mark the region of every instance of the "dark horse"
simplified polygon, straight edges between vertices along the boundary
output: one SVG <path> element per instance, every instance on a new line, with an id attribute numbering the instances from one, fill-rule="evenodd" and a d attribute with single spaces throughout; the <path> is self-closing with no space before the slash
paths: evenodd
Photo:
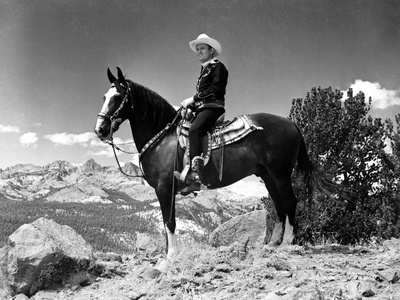
<path id="1" fill-rule="evenodd" d="M 140 160 L 145 177 L 148 182 L 155 190 L 161 207 L 167 239 L 167 257 L 171 257 L 176 253 L 177 249 L 175 230 L 175 198 L 177 182 L 174 178 L 175 161 L 178 169 L 182 171 L 182 163 L 183 151 L 177 144 L 176 124 L 181 118 L 177 113 L 176 109 L 158 94 L 143 86 L 126 79 L 118 67 L 118 79 L 108 70 L 107 74 L 112 86 L 105 95 L 102 109 L 98 116 L 95 131 L 99 138 L 104 141 L 112 138 L 112 132 L 116 130 L 121 122 L 129 120 L 135 144 L 140 154 Z M 270 244 L 291 244 L 293 240 L 293 229 L 297 200 L 292 188 L 291 175 L 297 162 L 297 168 L 305 175 L 305 182 L 309 184 L 313 168 L 308 156 L 304 139 L 297 126 L 289 119 L 265 113 L 247 115 L 255 125 L 264 128 L 252 132 L 237 142 L 225 146 L 223 150 L 224 164 L 222 180 L 219 180 L 218 168 L 221 154 L 219 150 L 211 153 L 210 161 L 205 167 L 203 175 L 203 184 L 212 189 L 226 186 L 252 174 L 262 178 L 274 202 L 279 220 L 273 231 Z M 178 155 L 179 159 L 174 158 Z"/>

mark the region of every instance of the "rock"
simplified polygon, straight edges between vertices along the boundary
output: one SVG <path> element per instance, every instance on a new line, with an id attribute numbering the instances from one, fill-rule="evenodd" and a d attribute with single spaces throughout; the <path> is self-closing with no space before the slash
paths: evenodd
<path id="1" fill-rule="evenodd" d="M 28 300 L 29 298 L 24 294 L 19 294 L 13 299 L 16 300 Z M 1 299 L 3 299 L 2 297 Z"/>
<path id="2" fill-rule="evenodd" d="M 364 280 L 366 281 L 361 281 L 360 285 L 358 287 L 358 291 L 361 296 L 366 297 L 372 297 L 376 295 L 376 293 L 375 291 L 377 290 L 375 286 L 375 282 L 368 280 Z"/>
<path id="3" fill-rule="evenodd" d="M 112 278 L 117 275 L 122 277 L 126 275 L 126 272 L 120 262 L 114 261 L 95 261 L 97 262 L 93 263 L 89 271 L 91 275 L 107 278 Z M 81 282 L 79 283 L 81 286 L 85 285 L 89 285 L 90 283 Z"/>
<path id="4" fill-rule="evenodd" d="M 240 258 L 238 259 L 243 260 L 247 257 L 248 251 L 247 247 L 248 245 L 248 239 L 241 243 L 236 241 L 229 246 L 220 246 L 218 249 L 218 261 L 221 263 L 228 261 L 233 258 Z"/>
<path id="5" fill-rule="evenodd" d="M 232 267 L 228 264 L 224 263 L 220 263 L 222 264 L 217 264 L 215 267 L 215 271 L 225 273 L 230 273 L 232 271 Z"/>
<path id="6" fill-rule="evenodd" d="M 89 160 L 85 162 L 81 168 L 83 172 L 89 172 L 97 170 L 102 168 L 101 165 L 100 165 L 92 159 L 89 159 Z"/>
<path id="7" fill-rule="evenodd" d="M 360 281 L 356 280 L 358 281 L 353 281 L 345 284 L 343 289 L 348 295 L 351 299 L 358 298 L 367 297 L 371 297 L 375 295 L 377 290 L 375 286 L 375 282 L 374 282 L 370 280 L 362 280 Z"/>
<path id="8" fill-rule="evenodd" d="M 141 175 L 142 174 L 139 168 L 131 162 L 127 162 L 122 168 L 123 172 L 130 175 L 135 176 Z"/>
<path id="9" fill-rule="evenodd" d="M 41 291 L 37 292 L 34 296 L 29 299 L 33 300 L 52 300 L 57 298 L 57 296 L 58 292 L 54 290 L 49 290 L 47 291 Z"/>
<path id="10" fill-rule="evenodd" d="M 384 250 L 395 251 L 399 251 L 400 253 L 400 239 L 392 238 L 389 240 L 387 240 L 383 242 L 383 247 L 386 249 Z"/>
<path id="11" fill-rule="evenodd" d="M 308 289 L 299 291 L 294 294 L 292 299 L 295 300 L 323 300 L 325 299 L 323 293 L 316 287 L 315 287 Z"/>
<path id="12" fill-rule="evenodd" d="M 93 251 L 91 246 L 85 242 L 83 238 L 68 226 L 58 224 L 52 220 L 41 218 L 32 223 L 23 225 L 14 232 L 9 238 L 8 245 L 5 246 L 2 263 L 3 271 L 6 275 L 6 279 L 13 294 L 22 293 L 30 297 L 40 290 L 57 287 L 64 284 L 70 280 L 76 280 L 83 281 L 87 275 L 86 272 L 93 257 Z"/>
<path id="13" fill-rule="evenodd" d="M 399 277 L 400 269 L 392 268 L 389 267 L 389 268 L 379 271 L 376 272 L 376 274 L 375 281 L 380 282 L 388 282 L 392 284 L 398 282 L 400 279 Z"/>
<path id="14" fill-rule="evenodd" d="M 95 257 L 99 260 L 106 261 L 115 261 L 121 263 L 123 262 L 121 255 L 118 254 L 113 252 L 101 253 L 103 252 L 97 252 L 99 253 L 95 253 Z"/>
<path id="15" fill-rule="evenodd" d="M 137 250 L 139 251 L 146 252 L 147 255 L 151 257 L 165 252 L 165 239 L 166 238 L 161 235 L 152 235 L 144 233 L 137 233 L 136 246 Z"/>
<path id="16" fill-rule="evenodd" d="M 281 300 L 282 298 L 282 297 L 278 295 L 274 292 L 270 292 L 262 299 L 265 300 Z"/>
<path id="17" fill-rule="evenodd" d="M 141 278 L 148 279 L 154 279 L 158 277 L 162 274 L 162 271 L 157 268 L 155 268 L 151 266 L 145 266 L 141 271 L 138 276 Z"/>
<path id="18" fill-rule="evenodd" d="M 228 246 L 237 241 L 241 243 L 248 243 L 248 246 L 253 246 L 257 241 L 261 237 L 265 234 L 266 230 L 266 210 L 256 210 L 233 218 L 228 221 L 224 223 L 216 229 L 211 233 L 209 241 L 211 245 L 216 246 Z"/>

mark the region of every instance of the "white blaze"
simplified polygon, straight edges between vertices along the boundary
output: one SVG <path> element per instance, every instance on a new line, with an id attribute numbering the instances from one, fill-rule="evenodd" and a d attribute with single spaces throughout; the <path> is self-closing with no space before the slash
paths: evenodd
<path id="1" fill-rule="evenodd" d="M 111 98 L 115 96 L 119 95 L 119 94 L 115 86 L 112 85 L 103 98 L 104 98 L 104 102 L 102 108 L 100 112 L 102 114 L 108 114 L 108 109 L 110 102 Z M 97 131 L 100 127 L 103 121 L 105 121 L 101 118 L 98 118 L 96 123 L 95 130 Z"/>

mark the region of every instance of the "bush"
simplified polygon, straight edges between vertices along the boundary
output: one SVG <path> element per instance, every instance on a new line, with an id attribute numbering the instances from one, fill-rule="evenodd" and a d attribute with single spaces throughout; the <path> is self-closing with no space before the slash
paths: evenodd
<path id="1" fill-rule="evenodd" d="M 328 239 L 345 244 L 366 241 L 373 237 L 385 239 L 396 236 L 400 233 L 399 215 L 400 210 L 399 173 L 399 152 L 400 146 L 399 129 L 400 115 L 396 118 L 397 126 L 397 133 L 393 128 L 393 123 L 388 119 L 383 122 L 381 119 L 368 116 L 371 100 L 366 101 L 362 91 L 354 97 L 350 88 L 346 99 L 342 100 L 342 94 L 337 90 L 314 88 L 307 95 L 305 99 L 294 99 L 289 117 L 301 128 L 307 145 L 310 157 L 314 165 L 320 170 L 331 180 L 340 184 L 343 193 L 330 195 L 319 193 L 315 194 L 311 202 L 307 201 L 303 185 L 297 177 L 294 184 L 299 200 L 297 222 L 297 238 L 299 243 L 309 242 L 313 243 Z M 386 152 L 388 140 L 393 148 L 393 153 Z"/>

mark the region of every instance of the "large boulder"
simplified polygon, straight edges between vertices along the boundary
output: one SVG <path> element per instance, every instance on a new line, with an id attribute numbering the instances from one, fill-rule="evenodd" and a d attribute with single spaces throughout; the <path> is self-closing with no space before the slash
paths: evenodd
<path id="1" fill-rule="evenodd" d="M 87 280 L 89 275 L 86 273 L 93 258 L 93 249 L 85 240 L 70 227 L 58 224 L 52 220 L 41 218 L 32 223 L 23 225 L 19 228 L 9 237 L 8 244 L 0 250 L 0 268 L 3 275 L 0 284 L 0 290 L 3 285 L 3 294 L 7 294 L 11 290 L 12 295 L 21 293 L 30 296 L 43 289 L 54 288 L 69 283 L 72 278 L 79 278 L 79 280 Z"/>
<path id="2" fill-rule="evenodd" d="M 226 222 L 221 225 L 211 233 L 209 242 L 212 245 L 217 247 L 222 246 L 228 246 L 235 242 L 245 243 L 249 246 L 253 246 L 258 240 L 264 242 L 265 234 L 271 231 L 269 227 L 274 225 L 268 221 L 269 218 L 265 210 L 256 210 L 251 212 L 235 217 Z"/>

